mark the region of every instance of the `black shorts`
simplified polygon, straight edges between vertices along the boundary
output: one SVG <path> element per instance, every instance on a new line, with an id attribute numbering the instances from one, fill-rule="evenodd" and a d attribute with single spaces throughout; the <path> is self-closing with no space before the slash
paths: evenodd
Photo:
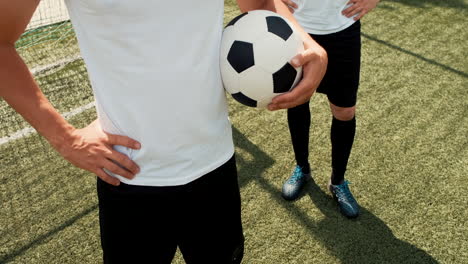
<path id="1" fill-rule="evenodd" d="M 241 205 L 235 160 L 233 156 L 229 161 L 217 169 L 194 181 L 185 185 L 165 187 L 138 186 L 121 183 L 118 187 L 110 185 L 98 178 L 97 187 L 99 202 L 99 214 L 102 246 L 104 263 L 156 263 L 169 264 L 173 258 L 177 248 L 181 251 L 186 263 L 190 264 L 197 263 L 240 263 L 243 255 L 244 239 L 241 220 Z"/>
<path id="2" fill-rule="evenodd" d="M 357 93 L 359 84 L 361 48 L 360 21 L 357 22 L 345 29 L 336 33 L 324 35 L 316 35 L 310 34 L 312 38 L 326 50 L 328 54 L 328 67 L 325 75 L 317 90 L 317 92 L 326 94 L 330 102 L 335 105 L 341 107 L 351 107 L 355 105 L 357 100 Z"/>

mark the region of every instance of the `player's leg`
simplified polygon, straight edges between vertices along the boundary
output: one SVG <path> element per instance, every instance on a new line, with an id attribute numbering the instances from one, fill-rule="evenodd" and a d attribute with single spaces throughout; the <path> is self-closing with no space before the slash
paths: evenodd
<path id="1" fill-rule="evenodd" d="M 352 218 L 359 216 L 359 206 L 351 192 L 348 185 L 349 182 L 344 179 L 346 170 L 354 139 L 356 127 L 355 111 L 355 107 L 341 108 L 330 103 L 333 115 L 330 135 L 332 148 L 332 174 L 329 184 L 329 188 L 338 203 L 341 213 L 347 217 Z"/>
<path id="2" fill-rule="evenodd" d="M 292 144 L 294 152 L 297 165 L 298 165 L 303 169 L 304 173 L 309 173 L 310 167 L 308 159 L 309 153 L 309 133 L 311 121 L 311 117 L 309 105 L 309 101 L 301 105 L 288 109 L 287 112 L 288 125 L 291 137 Z"/>
<path id="3" fill-rule="evenodd" d="M 288 109 L 288 123 L 297 165 L 289 179 L 283 184 L 282 195 L 286 200 L 292 200 L 298 197 L 302 188 L 311 177 L 311 169 L 308 161 L 309 151 L 309 134 L 311 119 L 309 104 L 309 102 L 304 104 L 290 109 Z M 311 37 L 328 52 L 333 49 L 334 39 L 335 41 L 333 34 L 323 35 L 311 35 Z M 329 86 L 334 80 L 328 69 L 327 70 L 317 90 L 318 93 L 328 94 Z M 329 54 L 329 65 L 333 63 Z"/>
<path id="4" fill-rule="evenodd" d="M 329 54 L 333 62 L 329 67 L 328 72 L 335 77 L 328 94 L 327 95 L 330 102 L 330 106 L 333 117 L 331 126 L 330 135 L 332 150 L 332 173 L 329 187 L 338 202 L 340 210 L 346 217 L 357 217 L 359 213 L 359 206 L 348 187 L 348 182 L 344 180 L 346 171 L 354 140 L 356 128 L 355 108 L 357 97 L 357 93 L 359 84 L 361 48 L 360 25 L 359 21 L 348 28 L 335 34 L 335 43 Z"/>
<path id="5" fill-rule="evenodd" d="M 173 258 L 177 248 L 174 229 L 172 226 L 173 205 L 170 203 L 171 199 L 171 191 L 158 191 L 160 187 L 138 186 L 128 185 L 121 183 L 120 186 L 112 186 L 98 179 L 97 186 L 99 202 L 99 211 L 101 242 L 103 253 L 104 264 L 125 263 L 155 263 L 170 264 Z"/>
<path id="6" fill-rule="evenodd" d="M 302 188 L 311 177 L 310 165 L 308 160 L 309 152 L 309 133 L 311 121 L 311 116 L 309 106 L 309 102 L 306 103 L 287 110 L 288 125 L 289 129 L 296 162 L 296 166 L 292 174 L 283 185 L 282 190 L 282 196 L 287 200 L 292 200 L 298 197 Z"/>
<path id="7" fill-rule="evenodd" d="M 179 228 L 178 243 L 180 249 L 187 264 L 203 264 L 207 263 L 232 264 L 240 263 L 243 257 L 244 239 L 242 228 L 241 215 L 241 205 L 236 166 L 234 157 L 226 163 L 217 169 L 187 185 L 184 192 L 183 199 L 180 200 L 178 223 Z"/>
<path id="8" fill-rule="evenodd" d="M 332 150 L 332 172 L 331 183 L 335 185 L 343 183 L 348 161 L 350 155 L 354 140 L 356 128 L 355 106 L 349 107 L 339 107 L 331 103 L 329 104 L 333 115 L 330 134 Z"/>

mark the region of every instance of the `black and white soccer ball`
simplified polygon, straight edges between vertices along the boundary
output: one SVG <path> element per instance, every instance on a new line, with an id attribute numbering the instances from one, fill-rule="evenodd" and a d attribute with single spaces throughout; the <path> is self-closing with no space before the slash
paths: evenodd
<path id="1" fill-rule="evenodd" d="M 296 55 L 304 50 L 303 43 L 300 36 L 290 22 L 276 13 L 264 10 L 255 10 L 240 15 L 235 18 L 225 27 L 222 38 L 220 56 L 221 75 L 225 89 L 234 99 L 243 104 L 252 107 L 265 108 L 275 96 L 290 91 L 298 82 L 302 75 L 302 67 L 294 68 L 289 62 Z"/>

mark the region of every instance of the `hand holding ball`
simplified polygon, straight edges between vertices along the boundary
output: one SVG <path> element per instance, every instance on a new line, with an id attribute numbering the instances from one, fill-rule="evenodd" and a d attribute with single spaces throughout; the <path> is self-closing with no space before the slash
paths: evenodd
<path id="1" fill-rule="evenodd" d="M 243 104 L 252 107 L 265 108 L 275 96 L 290 91 L 298 82 L 302 75 L 302 67 L 294 68 L 289 61 L 296 55 L 304 50 L 302 39 L 291 24 L 285 19 L 276 13 L 264 10 L 256 10 L 239 15 L 228 24 L 224 30 L 221 45 L 220 62 L 221 74 L 224 86 L 227 92 L 231 94 L 234 99 Z"/>

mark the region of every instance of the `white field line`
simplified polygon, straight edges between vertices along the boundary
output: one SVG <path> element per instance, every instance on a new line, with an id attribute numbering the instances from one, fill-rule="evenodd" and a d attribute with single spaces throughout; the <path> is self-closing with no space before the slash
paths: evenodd
<path id="1" fill-rule="evenodd" d="M 66 58 L 55 62 L 51 64 L 40 66 L 30 69 L 30 72 L 34 75 L 39 75 L 39 74 L 54 68 L 56 68 L 67 65 L 69 63 L 75 62 L 76 61 L 82 59 L 81 55 L 77 55 L 75 56 Z"/>
<path id="2" fill-rule="evenodd" d="M 33 133 L 37 132 L 34 128 L 30 127 L 26 127 L 26 128 L 20 130 L 8 136 L 1 138 L 0 139 L 0 145 L 2 145 L 10 142 L 11 141 L 25 137 Z M 81 113 L 93 107 L 94 107 L 95 104 L 96 103 L 92 102 L 88 104 L 77 108 L 69 112 L 63 113 L 62 116 L 66 119 L 68 119 Z"/>
<path id="3" fill-rule="evenodd" d="M 27 30 L 41 26 L 68 20 L 69 18 L 67 10 L 62 0 L 42 0 L 27 27 Z M 22 138 L 38 131 L 31 127 L 27 127 L 0 139 L 0 145 L 8 143 L 14 140 Z M 53 68 L 58 67 L 82 58 L 78 56 L 76 56 L 55 63 L 53 64 L 35 68 L 30 71 L 35 75 Z M 95 103 L 93 102 L 77 108 L 61 115 L 66 119 L 68 119 L 85 111 L 95 106 Z"/>

